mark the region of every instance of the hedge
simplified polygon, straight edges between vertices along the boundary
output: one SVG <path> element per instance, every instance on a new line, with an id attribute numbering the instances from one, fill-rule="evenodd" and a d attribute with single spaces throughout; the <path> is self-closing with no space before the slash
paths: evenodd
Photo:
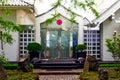
<path id="1" fill-rule="evenodd" d="M 13 70 L 18 68 L 18 64 L 16 63 L 7 63 L 2 65 L 5 67 L 3 68 Z M 33 63 L 32 65 L 31 63 L 30 66 L 33 70 L 34 66 Z"/>
<path id="2" fill-rule="evenodd" d="M 98 67 L 116 67 L 120 66 L 120 64 L 110 63 L 103 63 L 98 65 L 100 66 Z"/>

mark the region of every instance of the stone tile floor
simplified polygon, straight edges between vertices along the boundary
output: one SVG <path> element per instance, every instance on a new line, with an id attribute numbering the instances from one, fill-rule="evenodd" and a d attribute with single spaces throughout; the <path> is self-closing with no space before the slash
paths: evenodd
<path id="1" fill-rule="evenodd" d="M 33 71 L 34 73 L 38 73 L 39 75 L 39 80 L 81 80 L 79 78 L 79 74 L 84 71 L 82 70 L 84 69 L 34 69 Z"/>
<path id="2" fill-rule="evenodd" d="M 75 74 L 58 74 L 56 75 L 53 74 L 49 75 L 41 75 L 39 76 L 39 80 L 80 80 L 79 77 L 79 75 Z"/>

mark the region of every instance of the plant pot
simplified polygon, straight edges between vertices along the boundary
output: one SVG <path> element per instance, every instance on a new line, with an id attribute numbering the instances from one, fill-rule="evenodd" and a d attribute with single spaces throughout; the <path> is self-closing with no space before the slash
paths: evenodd
<path id="1" fill-rule="evenodd" d="M 34 57 L 35 58 L 39 60 L 39 52 L 29 52 L 30 58 L 30 62 L 33 62 Z"/>
<path id="2" fill-rule="evenodd" d="M 83 57 L 85 60 L 86 56 L 86 51 L 82 51 L 84 52 L 77 52 L 76 56 L 77 54 L 77 60 L 79 57 Z"/>

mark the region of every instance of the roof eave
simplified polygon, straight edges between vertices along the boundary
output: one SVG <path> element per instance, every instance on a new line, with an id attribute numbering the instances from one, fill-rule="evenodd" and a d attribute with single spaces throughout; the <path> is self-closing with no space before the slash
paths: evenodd
<path id="1" fill-rule="evenodd" d="M 41 14 L 36 16 L 37 17 L 39 17 L 43 15 L 48 13 L 54 9 L 58 8 L 56 7 L 57 6 L 53 7 L 47 11 Z M 72 11 L 69 12 L 76 14 L 74 15 L 76 15 L 80 17 L 84 17 Z M 70 10 L 68 9 L 64 6 L 64 5 L 60 5 L 61 7 L 68 11 Z"/>
<path id="2" fill-rule="evenodd" d="M 91 22 L 96 23 L 102 24 L 101 23 L 103 22 L 113 14 L 120 8 L 119 4 L 120 6 L 120 0 L 119 0 L 117 1 L 109 8 L 101 14 L 99 18 L 95 19 Z"/>
<path id="3" fill-rule="evenodd" d="M 12 9 L 19 9 L 17 8 L 24 9 L 32 9 L 30 8 L 34 9 L 34 6 L 0 6 L 0 9 L 5 9 L 3 8 Z"/>

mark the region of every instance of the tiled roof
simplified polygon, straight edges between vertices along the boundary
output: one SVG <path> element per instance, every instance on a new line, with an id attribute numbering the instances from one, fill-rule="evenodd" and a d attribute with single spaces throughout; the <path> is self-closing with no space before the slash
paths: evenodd
<path id="1" fill-rule="evenodd" d="M 29 6 L 30 7 L 34 5 L 34 0 L 8 0 L 5 4 L 4 6 Z"/>

